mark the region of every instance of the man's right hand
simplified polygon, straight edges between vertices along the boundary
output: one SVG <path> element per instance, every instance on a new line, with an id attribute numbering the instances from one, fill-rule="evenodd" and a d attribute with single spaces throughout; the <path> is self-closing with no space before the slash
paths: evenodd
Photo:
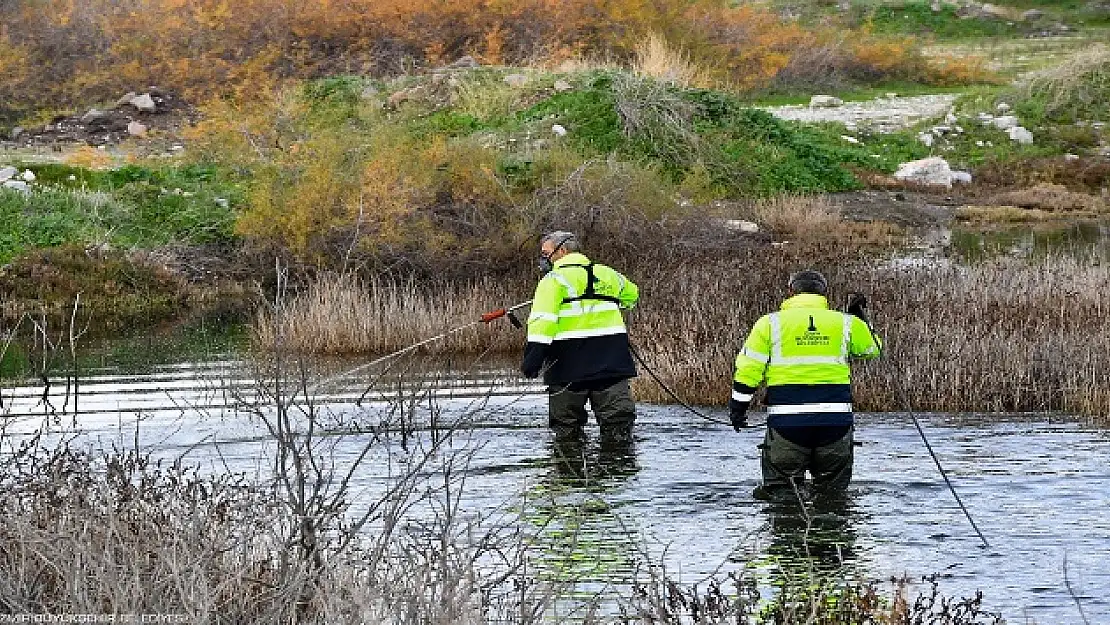
<path id="1" fill-rule="evenodd" d="M 867 298 L 862 294 L 853 292 L 848 294 L 848 303 L 846 308 L 846 312 L 857 317 L 865 322 L 868 320 L 866 311 L 867 303 Z"/>

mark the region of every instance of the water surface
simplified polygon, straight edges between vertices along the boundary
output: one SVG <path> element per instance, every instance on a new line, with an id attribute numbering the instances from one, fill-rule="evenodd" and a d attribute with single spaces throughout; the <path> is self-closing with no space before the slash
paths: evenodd
<path id="1" fill-rule="evenodd" d="M 750 496 L 758 481 L 759 428 L 737 433 L 670 406 L 642 405 L 634 443 L 621 449 L 603 448 L 594 436 L 578 447 L 555 446 L 545 426 L 545 403 L 536 386 L 507 377 L 499 367 L 469 367 L 445 371 L 412 371 L 364 396 L 364 380 L 318 389 L 321 415 L 336 428 L 398 422 L 397 405 L 382 400 L 393 395 L 407 398 L 413 425 L 426 424 L 431 406 L 442 424 L 464 416 L 468 427 L 454 436 L 451 446 L 472 451 L 463 504 L 468 514 L 507 509 L 542 538 L 534 548 L 536 564 L 556 576 L 597 583 L 620 583 L 647 562 L 666 562 L 672 575 L 690 584 L 716 572 L 755 570 L 765 582 L 818 569 L 869 580 L 939 574 L 942 593 L 966 596 L 983 589 L 987 608 L 1002 612 L 1010 623 L 1082 623 L 1065 583 L 1065 570 L 1090 623 L 1110 622 L 1110 467 L 1110 434 L 1061 419 L 926 415 L 922 419 L 931 442 L 991 547 L 984 548 L 950 495 L 906 414 L 859 414 L 856 477 L 847 503 L 800 515 L 797 506 L 761 503 Z M 76 394 L 65 401 L 63 384 L 54 382 L 48 403 L 38 382 L 4 390 L 4 407 L 9 435 L 30 431 L 45 423 L 89 446 L 136 445 L 161 457 L 183 458 L 210 470 L 267 474 L 274 448 L 259 422 L 234 408 L 258 395 L 251 368 L 234 351 L 216 348 L 204 351 L 204 358 L 145 358 L 118 367 L 103 359 L 98 367 L 86 367 Z M 386 457 L 398 451 L 395 446 L 376 448 L 354 482 L 354 501 L 372 501 L 388 473 Z M 365 435 L 335 436 L 334 455 L 339 465 L 354 458 L 368 439 Z"/>

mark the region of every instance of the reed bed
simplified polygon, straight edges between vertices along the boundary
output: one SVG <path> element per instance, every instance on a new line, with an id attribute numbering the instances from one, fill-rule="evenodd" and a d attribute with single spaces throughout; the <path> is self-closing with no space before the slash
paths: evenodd
<path id="1" fill-rule="evenodd" d="M 631 338 L 654 370 L 687 401 L 718 406 L 727 401 L 734 357 L 755 320 L 777 308 L 786 294 L 785 281 L 792 272 L 811 266 L 830 277 L 832 305 L 841 305 L 850 290 L 869 295 L 874 326 L 886 343 L 886 357 L 856 366 L 856 405 L 866 411 L 924 410 L 954 412 L 1065 412 L 1110 422 L 1110 334 L 1108 330 L 1110 266 L 1096 260 L 1063 255 L 1033 260 L 1000 258 L 969 265 L 916 263 L 877 259 L 841 239 L 835 243 L 799 229 L 798 222 L 846 235 L 819 207 L 778 211 L 781 231 L 793 238 L 792 245 L 742 247 L 718 250 L 671 246 L 656 254 L 612 261 L 641 285 L 641 304 L 628 314 Z M 261 336 L 273 324 L 300 350 L 322 353 L 382 353 L 407 346 L 477 317 L 482 311 L 530 298 L 530 284 L 522 279 L 507 287 L 480 280 L 433 289 L 413 283 L 375 280 L 365 284 L 346 278 L 321 281 L 272 317 L 264 316 L 256 326 Z M 435 353 L 519 353 L 525 338 L 503 321 L 462 332 L 428 347 Z M 650 378 L 643 376 L 634 383 L 638 398 L 666 403 L 673 400 Z M 858 234 L 869 241 L 886 234 L 864 228 Z M 909 407 L 894 391 L 903 387 Z"/>
<path id="2" fill-rule="evenodd" d="M 887 346 L 884 359 L 856 366 L 856 405 L 866 411 L 923 410 L 953 412 L 1062 412 L 1086 415 L 1103 422 L 1110 420 L 1110 335 L 1106 332 L 1110 303 L 1110 266 L 1071 257 L 1055 257 L 1034 261 L 1003 258 L 969 266 L 918 266 L 884 263 L 828 268 L 834 305 L 853 289 L 871 297 L 873 324 Z M 691 401 L 717 405 L 727 401 L 733 356 L 757 317 L 776 308 L 785 291 L 782 283 L 787 267 L 769 273 L 718 266 L 686 271 L 688 281 L 670 280 L 668 292 L 653 292 L 658 301 L 646 304 L 635 324 L 635 334 L 654 369 Z M 649 401 L 669 401 L 655 383 L 641 377 L 636 386 L 638 396 Z M 905 406 L 894 390 L 903 388 L 911 406 Z"/>
<path id="3" fill-rule="evenodd" d="M 430 287 L 411 281 L 377 278 L 363 280 L 347 275 L 330 275 L 315 281 L 300 294 L 278 305 L 260 309 L 253 327 L 256 341 L 262 345 L 285 345 L 298 352 L 329 355 L 386 353 L 412 345 L 434 335 L 478 319 L 483 313 L 520 302 L 506 300 L 508 290 L 490 280 Z M 520 335 L 506 330 L 509 321 L 502 319 L 490 324 L 481 324 L 428 345 L 425 353 L 479 353 L 487 351 L 504 352 L 520 347 Z M 522 323 L 528 314 L 525 309 L 520 315 Z M 531 296 L 521 294 L 518 300 L 527 300 Z"/>

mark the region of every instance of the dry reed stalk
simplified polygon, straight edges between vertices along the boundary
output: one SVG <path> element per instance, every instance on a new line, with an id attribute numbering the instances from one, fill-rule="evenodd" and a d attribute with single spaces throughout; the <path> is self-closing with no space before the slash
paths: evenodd
<path id="1" fill-rule="evenodd" d="M 673 46 L 659 33 L 653 32 L 636 47 L 632 70 L 639 75 L 653 78 L 666 83 L 685 87 L 702 86 L 703 81 L 702 77 L 703 71 L 694 63 L 689 54 Z"/>
<path id="2" fill-rule="evenodd" d="M 277 311 L 263 310 L 254 324 L 255 339 L 262 345 L 282 344 L 295 351 L 320 354 L 384 353 L 405 347 L 478 318 L 484 312 L 517 303 L 496 299 L 505 291 L 490 280 L 436 290 L 419 286 L 414 282 L 375 278 L 366 282 L 346 276 L 329 276 L 314 282 L 305 292 L 282 305 Z M 520 334 L 509 331 L 501 324 L 491 324 L 460 333 L 427 347 L 431 353 L 480 353 L 488 350 L 501 351 L 519 347 L 523 338 Z M 280 343 L 274 336 L 280 332 Z"/>

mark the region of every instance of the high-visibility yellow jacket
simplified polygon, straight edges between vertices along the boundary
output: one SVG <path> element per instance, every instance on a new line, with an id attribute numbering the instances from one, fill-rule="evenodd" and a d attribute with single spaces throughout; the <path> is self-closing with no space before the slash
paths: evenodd
<path id="1" fill-rule="evenodd" d="M 619 272 L 607 266 L 593 263 L 583 254 L 571 253 L 555 262 L 553 270 L 546 274 L 537 285 L 528 322 L 528 336 L 523 368 L 526 374 L 547 366 L 543 381 L 553 387 L 564 387 L 575 384 L 610 380 L 614 382 L 636 376 L 621 309 L 633 307 L 638 299 L 638 287 Z"/>
<path id="2" fill-rule="evenodd" d="M 765 380 L 767 385 L 766 401 L 769 426 L 777 429 L 813 426 L 847 426 L 853 423 L 849 357 L 874 358 L 880 354 L 882 344 L 864 321 L 853 315 L 829 309 L 826 297 L 814 294 L 800 294 L 783 301 L 780 311 L 763 316 L 754 325 L 737 358 L 730 409 L 745 412 L 756 389 Z"/>

